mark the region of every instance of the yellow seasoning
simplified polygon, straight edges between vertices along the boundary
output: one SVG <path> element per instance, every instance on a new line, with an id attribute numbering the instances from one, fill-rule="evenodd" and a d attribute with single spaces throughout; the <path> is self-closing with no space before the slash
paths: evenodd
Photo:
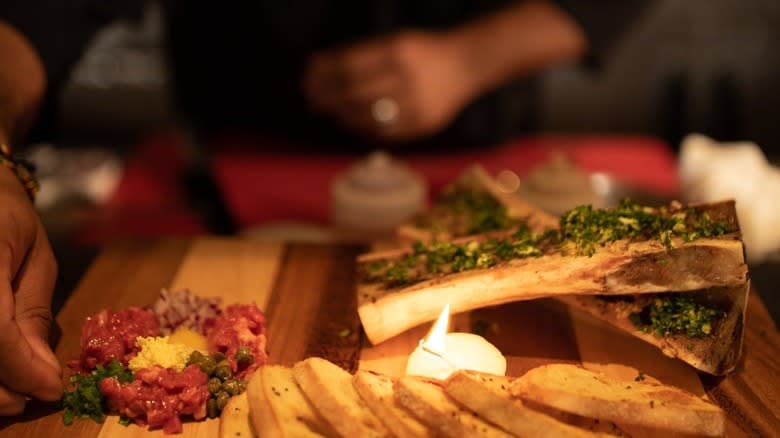
<path id="1" fill-rule="evenodd" d="M 183 370 L 190 355 L 194 349 L 181 343 L 173 343 L 169 342 L 169 336 L 163 337 L 138 337 L 136 340 L 136 345 L 142 347 L 137 356 L 130 360 L 128 366 L 134 372 L 139 369 L 146 368 L 156 365 L 166 368 L 172 368 L 178 371 Z"/>
<path id="2" fill-rule="evenodd" d="M 208 351 L 207 339 L 201 334 L 187 328 L 180 327 L 171 334 L 169 340 L 170 343 L 174 343 L 183 344 L 193 349 L 198 350 L 202 353 L 206 354 Z"/>

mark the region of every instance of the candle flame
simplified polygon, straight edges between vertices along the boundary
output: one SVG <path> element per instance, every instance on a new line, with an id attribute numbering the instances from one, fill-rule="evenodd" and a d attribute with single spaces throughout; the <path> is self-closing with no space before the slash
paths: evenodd
<path id="1" fill-rule="evenodd" d="M 450 308 L 449 304 L 446 304 L 441 313 L 423 342 L 427 348 L 441 354 L 443 354 L 445 350 L 445 340 L 448 329 Z"/>

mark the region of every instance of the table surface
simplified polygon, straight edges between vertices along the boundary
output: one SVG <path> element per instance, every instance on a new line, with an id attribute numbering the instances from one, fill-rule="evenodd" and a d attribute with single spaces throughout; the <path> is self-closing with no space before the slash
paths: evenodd
<path id="1" fill-rule="evenodd" d="M 80 329 L 83 319 L 105 307 L 115 308 L 152 303 L 161 288 L 188 288 L 203 296 L 222 296 L 224 304 L 254 301 L 267 314 L 269 339 L 269 362 L 288 366 L 307 356 L 323 356 L 348 369 L 367 368 L 399 376 L 406 359 L 430 326 L 418 327 L 374 347 L 367 344 L 361 333 L 353 287 L 354 259 L 364 248 L 337 244 L 290 244 L 277 241 L 203 237 L 194 239 L 163 239 L 113 242 L 101 253 L 58 315 L 59 338 L 55 354 L 63 364 L 78 354 Z M 727 412 L 727 436 L 775 436 L 780 430 L 780 334 L 756 294 L 752 295 L 748 305 L 743 360 L 736 371 L 724 379 L 702 375 L 681 362 L 665 357 L 656 349 L 551 299 L 515 303 L 454 315 L 453 331 L 468 331 L 475 321 L 487 322 L 489 329 L 485 335 L 507 358 L 509 375 L 519 375 L 537 365 L 556 362 L 582 363 L 587 367 L 631 380 L 640 371 L 651 377 L 710 398 Z M 112 416 L 102 425 L 83 419 L 66 428 L 61 421 L 61 413 L 51 404 L 31 401 L 24 416 L 0 419 L 0 437 L 71 436 L 75 437 L 162 436 L 161 430 L 149 432 L 136 426 L 123 427 Z M 185 424 L 184 437 L 217 436 L 218 420 Z"/>

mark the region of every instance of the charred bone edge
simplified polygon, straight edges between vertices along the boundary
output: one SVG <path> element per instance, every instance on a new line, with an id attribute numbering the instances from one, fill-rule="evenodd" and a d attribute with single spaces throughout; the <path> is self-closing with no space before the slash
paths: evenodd
<path id="1" fill-rule="evenodd" d="M 507 214 L 513 218 L 525 220 L 533 232 L 540 232 L 550 228 L 557 228 L 559 223 L 558 218 L 545 212 L 514 194 L 508 193 L 500 187 L 499 183 L 478 163 L 465 170 L 453 184 L 446 191 L 459 187 L 467 187 L 479 190 L 484 190 L 507 208 Z M 418 241 L 428 242 L 434 239 L 443 240 L 448 240 L 452 237 L 447 231 L 437 232 L 416 226 L 411 223 L 407 223 L 400 225 L 395 234 L 404 242 L 410 242 Z"/>
<path id="2" fill-rule="evenodd" d="M 576 257 L 556 255 L 533 258 L 511 260 L 500 266 L 446 275 L 408 286 L 389 289 L 381 283 L 357 283 L 358 312 L 367 337 L 375 345 L 419 324 L 434 320 L 445 303 L 449 303 L 453 313 L 515 301 L 574 294 L 593 295 L 637 294 L 695 290 L 718 286 L 738 286 L 746 283 L 747 273 L 742 242 L 733 236 L 729 239 L 701 239 L 691 243 L 675 242 L 675 248 L 668 250 L 658 242 L 651 241 L 627 244 L 618 242 L 612 250 L 608 248 L 597 252 L 593 257 Z"/>
<path id="3" fill-rule="evenodd" d="M 686 292 L 695 295 L 702 296 L 708 301 L 719 301 L 725 312 L 725 316 L 715 324 L 712 335 L 701 338 L 691 338 L 682 334 L 659 337 L 653 333 L 643 333 L 628 318 L 631 312 L 640 311 L 640 306 L 624 302 L 606 301 L 594 296 L 564 296 L 555 298 L 569 305 L 584 311 L 596 318 L 605 322 L 660 349 L 667 356 L 680 359 L 699 370 L 714 375 L 721 376 L 732 372 L 738 364 L 742 353 L 744 324 L 751 283 L 747 280 L 744 284 L 732 287 L 719 287 L 698 291 Z"/>

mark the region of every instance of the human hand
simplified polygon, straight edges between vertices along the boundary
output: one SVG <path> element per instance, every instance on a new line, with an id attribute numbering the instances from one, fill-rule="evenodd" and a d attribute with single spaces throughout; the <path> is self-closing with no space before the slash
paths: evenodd
<path id="1" fill-rule="evenodd" d="M 62 393 L 60 365 L 48 345 L 48 333 L 52 321 L 51 306 L 51 297 L 57 273 L 57 265 L 43 227 L 25 191 L 11 171 L 0 165 L 0 251 L 0 371 L 0 415 L 14 415 L 23 411 L 27 396 L 48 400 L 57 400 Z"/>
<path id="2" fill-rule="evenodd" d="M 446 34 L 416 31 L 403 31 L 395 34 L 358 43 L 344 48 L 322 52 L 312 57 L 304 77 L 304 91 L 313 109 L 331 117 L 339 123 L 364 135 L 391 141 L 411 140 L 431 135 L 446 127 L 474 95 L 473 84 L 466 72 L 471 71 L 462 65 L 464 61 L 457 47 Z"/>

